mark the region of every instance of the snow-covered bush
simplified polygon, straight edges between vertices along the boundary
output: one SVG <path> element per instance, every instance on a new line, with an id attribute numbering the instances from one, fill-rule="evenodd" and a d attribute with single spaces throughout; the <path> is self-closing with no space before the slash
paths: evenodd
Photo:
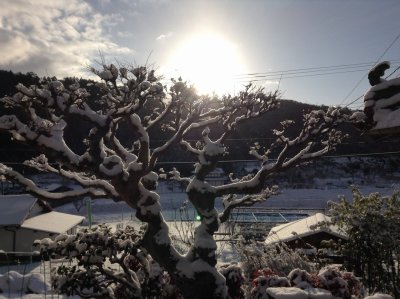
<path id="1" fill-rule="evenodd" d="M 242 262 L 243 270 L 246 277 L 251 278 L 258 275 L 258 271 L 265 269 L 269 269 L 266 271 L 271 271 L 275 274 L 282 276 L 286 276 L 294 269 L 298 268 L 306 270 L 310 272 L 315 270 L 312 264 L 308 259 L 307 256 L 298 251 L 291 249 L 285 243 L 271 244 L 266 244 L 262 242 L 256 242 L 254 241 L 247 244 L 244 242 L 238 242 L 236 248 Z"/>
<path id="2" fill-rule="evenodd" d="M 48 238 L 34 241 L 44 259 L 64 257 L 68 259 L 71 263 L 52 269 L 52 285 L 58 293 L 69 295 L 91 296 L 117 298 L 172 298 L 168 295 L 173 293 L 177 299 L 178 293 L 169 276 L 147 253 L 141 245 L 143 230 L 136 230 L 128 225 L 125 229 L 119 229 L 114 232 L 108 225 L 102 225 L 87 229 L 82 229 L 75 235 L 69 235 L 63 234 L 56 237 L 54 241 Z"/>
<path id="3" fill-rule="evenodd" d="M 270 269 L 266 268 L 267 269 L 261 269 L 253 272 L 251 279 L 252 279 L 252 287 L 250 293 L 250 298 L 268 298 L 266 294 L 267 289 L 273 287 L 289 287 L 290 285 L 289 280 L 285 277 L 278 276 L 275 272 Z"/>
<path id="4" fill-rule="evenodd" d="M 253 286 L 250 293 L 250 298 L 254 299 L 258 298 L 262 299 L 266 299 L 271 297 L 276 298 L 296 298 L 295 293 L 305 298 L 333 298 L 335 297 L 347 299 L 354 298 L 362 298 L 363 290 L 360 282 L 352 273 L 339 271 L 337 268 L 328 267 L 317 272 L 310 273 L 304 270 L 298 269 L 294 269 L 285 277 L 281 277 L 277 275 L 272 270 L 268 269 L 259 270 L 254 273 L 255 276 L 252 282 Z M 304 292 L 296 291 L 299 289 L 306 291 Z M 285 295 L 289 297 L 281 297 Z"/>
<path id="5" fill-rule="evenodd" d="M 239 265 L 235 264 L 229 264 L 225 265 L 221 265 L 219 269 L 222 275 L 225 277 L 229 295 L 228 299 L 244 299 L 245 297 L 245 293 L 242 287 L 242 286 L 244 282 L 244 277 L 242 272 L 242 268 Z"/>
<path id="6" fill-rule="evenodd" d="M 302 289 L 306 289 L 312 287 L 313 285 L 313 279 L 312 275 L 307 272 L 308 271 L 302 270 L 297 268 L 291 271 L 288 276 L 291 285 Z"/>
<path id="7" fill-rule="evenodd" d="M 8 132 L 14 141 L 36 148 L 42 155 L 25 162 L 25 165 L 40 171 L 58 174 L 81 185 L 82 189 L 50 193 L 5 164 L 0 164 L 0 174 L 24 186 L 26 191 L 42 198 L 54 201 L 80 197 L 103 198 L 126 202 L 131 208 L 136 210 L 136 217 L 147 224 L 142 238 L 140 251 L 129 253 L 139 259 L 138 254 L 145 251 L 166 270 L 185 298 L 227 298 L 228 292 L 225 277 L 216 269 L 217 257 L 214 236 L 221 224 L 229 220 L 230 213 L 236 207 L 253 205 L 276 194 L 276 187 L 264 184 L 270 176 L 318 158 L 333 150 L 344 136 L 336 127 L 348 119 L 339 108 L 312 111 L 303 115 L 303 125 L 282 119 L 281 126 L 272 131 L 276 139 L 271 143 L 251 147 L 249 154 L 260 162 L 258 169 L 253 175 L 235 179 L 223 185 L 213 186 L 207 182 L 206 176 L 215 169 L 218 162 L 229 154 L 226 141 L 235 129 L 249 119 L 258 117 L 279 108 L 278 92 L 268 93 L 250 84 L 235 96 L 226 95 L 220 98 L 198 95 L 193 87 L 187 85 L 182 79 L 174 80 L 167 86 L 155 72 L 145 67 L 118 67 L 104 63 L 100 70 L 91 69 L 100 79 L 91 86 L 81 86 L 79 82 L 61 81 L 48 78 L 32 86 L 17 85 L 18 93 L 1 99 L 0 103 L 8 108 L 0 113 L 0 132 Z M 192 244 L 183 255 L 178 252 L 171 239 L 168 226 L 162 214 L 159 195 L 155 189 L 159 179 L 174 179 L 185 186 L 188 199 L 201 217 L 201 222 L 194 229 Z M 195 159 L 193 177 L 183 177 L 178 169 L 165 172 L 159 171 L 158 161 L 179 146 Z M 95 243 L 93 247 L 60 250 L 60 254 L 80 256 L 82 266 L 95 267 L 111 254 L 120 246 L 130 246 L 131 242 L 121 239 L 121 243 L 110 249 L 98 248 L 104 240 L 99 239 L 100 244 Z M 78 150 L 64 137 L 69 125 L 79 119 L 83 124 L 83 141 Z M 102 275 L 121 283 L 119 273 L 97 266 Z M 124 287 L 121 291 L 138 292 L 133 275 L 128 282 L 123 280 Z M 43 246 L 52 251 L 57 244 L 49 241 Z M 222 208 L 218 211 L 215 204 L 218 200 L 222 202 Z M 289 126 L 295 133 L 288 135 Z M 133 273 L 123 270 L 127 277 Z M 145 274 L 148 269 L 145 265 L 142 270 Z M 156 144 L 154 138 L 162 142 Z"/>
<path id="8" fill-rule="evenodd" d="M 318 275 L 319 279 L 319 283 L 321 287 L 328 290 L 335 296 L 346 299 L 350 299 L 353 295 L 358 297 L 362 295 L 363 291 L 362 285 L 360 281 L 355 277 L 353 273 L 349 272 L 343 272 L 336 268 L 332 267 L 328 267 L 320 270 Z"/>
<path id="9" fill-rule="evenodd" d="M 345 266 L 349 271 L 353 271 L 355 275 L 361 277 L 364 285 L 370 291 L 377 291 L 387 293 L 392 293 L 396 298 L 400 296 L 400 270 L 398 261 L 400 260 L 400 198 L 397 192 L 390 196 L 382 196 L 377 193 L 373 193 L 365 197 L 357 188 L 353 188 L 353 201 L 349 201 L 344 198 L 338 203 L 332 205 L 331 212 L 333 216 L 334 222 L 340 226 L 348 236 L 348 241 L 342 244 L 341 251 L 345 259 Z"/>

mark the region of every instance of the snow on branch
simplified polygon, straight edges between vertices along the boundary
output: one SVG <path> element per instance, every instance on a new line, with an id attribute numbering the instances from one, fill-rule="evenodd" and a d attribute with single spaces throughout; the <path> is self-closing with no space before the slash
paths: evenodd
<path id="1" fill-rule="evenodd" d="M 89 196 L 93 198 L 104 198 L 107 194 L 103 190 L 96 188 L 87 188 L 69 191 L 64 192 L 60 193 L 55 193 L 49 192 L 39 187 L 31 180 L 24 177 L 24 176 L 1 163 L 0 164 L 0 175 L 4 176 L 8 179 L 16 182 L 23 186 L 27 192 L 31 193 L 41 198 L 54 201 L 57 200 L 66 199 L 70 198 L 70 199 L 79 197 L 84 196 Z"/>
<path id="2" fill-rule="evenodd" d="M 251 194 L 239 197 L 235 194 L 227 195 L 223 197 L 222 202 L 225 209 L 219 214 L 219 218 L 222 223 L 228 220 L 231 212 L 235 207 L 251 206 L 258 202 L 262 202 L 266 200 L 270 197 L 274 195 L 278 194 L 278 186 L 272 186 L 274 187 L 264 189 L 261 193 L 255 194 Z"/>
<path id="3" fill-rule="evenodd" d="M 105 180 L 101 179 L 97 179 L 93 174 L 89 179 L 84 173 L 80 173 L 75 171 L 64 170 L 60 164 L 58 168 L 53 167 L 49 164 L 46 156 L 42 154 L 30 160 L 24 161 L 24 165 L 35 169 L 42 172 L 49 172 L 60 175 L 66 178 L 76 182 L 85 188 L 96 188 L 102 190 L 109 196 L 113 198 L 118 199 L 119 195 L 111 184 Z"/>
<path id="4" fill-rule="evenodd" d="M 249 154 L 258 160 L 263 164 L 264 164 L 269 161 L 268 160 L 269 154 L 272 152 L 268 149 L 269 150 L 266 150 L 263 148 L 261 146 L 258 142 L 255 142 L 253 146 L 250 147 L 250 149 Z M 262 155 L 260 152 L 262 148 L 264 151 L 264 153 Z"/>
<path id="5" fill-rule="evenodd" d="M 66 123 L 62 120 L 57 123 L 51 123 L 50 121 L 46 121 L 40 118 L 36 118 L 34 122 L 29 125 L 22 122 L 14 115 L 4 115 L 0 117 L 0 131 L 6 131 L 12 134 L 12 136 L 16 141 L 29 143 L 30 142 L 36 143 L 38 147 L 42 147 L 60 154 L 64 159 L 68 159 L 69 162 L 73 164 L 78 164 L 80 159 L 79 155 L 75 154 L 65 143 L 63 137 L 63 133 Z"/>
<path id="6" fill-rule="evenodd" d="M 228 184 L 216 187 L 216 192 L 218 196 L 233 194 L 244 194 L 248 193 L 253 194 L 261 191 L 266 178 L 270 175 L 315 159 L 335 149 L 336 145 L 340 143 L 346 136 L 341 131 L 334 129 L 340 124 L 348 120 L 348 116 L 343 114 L 340 109 L 330 107 L 326 112 L 321 110 L 317 111 L 313 111 L 305 115 L 303 125 L 296 137 L 292 139 L 286 136 L 286 130 L 292 124 L 291 120 L 282 122 L 282 130 L 273 130 L 277 140 L 267 149 L 263 155 L 259 154 L 260 147 L 258 145 L 251 148 L 250 153 L 257 158 L 263 163 L 257 173 L 251 178 L 245 177 L 240 180 L 236 180 Z M 275 161 L 268 163 L 268 156 L 273 152 L 277 152 L 278 156 Z"/>

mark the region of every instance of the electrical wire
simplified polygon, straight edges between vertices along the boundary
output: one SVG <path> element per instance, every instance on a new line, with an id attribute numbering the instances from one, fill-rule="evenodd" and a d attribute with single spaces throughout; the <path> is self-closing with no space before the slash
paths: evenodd
<path id="1" fill-rule="evenodd" d="M 398 70 L 400 69 L 400 64 L 396 69 L 387 76 L 384 78 L 387 79 L 391 76 Z"/>
<path id="2" fill-rule="evenodd" d="M 253 77 L 267 75 L 278 75 L 287 73 L 291 74 L 298 73 L 304 73 L 322 71 L 330 71 L 340 69 L 352 68 L 361 67 L 369 67 L 375 63 L 376 62 L 366 62 L 362 63 L 346 64 L 338 65 L 326 66 L 306 68 L 291 69 L 287 70 L 273 71 L 266 72 L 250 73 L 238 74 L 233 77 L 236 78 L 241 79 L 239 78 Z M 399 58 L 390 60 L 394 63 L 396 63 L 400 62 Z"/>
<path id="3" fill-rule="evenodd" d="M 259 79 L 235 80 L 234 82 L 240 83 L 243 82 L 256 82 L 268 80 L 276 80 L 289 79 L 298 78 L 313 77 L 318 76 L 333 75 L 350 73 L 359 72 L 363 72 L 368 70 L 371 68 L 363 68 L 365 69 L 351 70 L 339 71 L 320 73 L 309 74 L 297 75 L 291 75 L 287 76 L 275 75 L 270 77 L 268 76 L 263 76 L 263 77 Z"/>
<path id="4" fill-rule="evenodd" d="M 279 80 L 279 82 L 283 79 L 299 78 L 308 77 L 328 75 L 342 74 L 355 72 L 368 71 L 372 66 L 376 65 L 393 46 L 400 37 L 400 32 L 386 48 L 375 62 L 368 62 L 348 64 L 304 68 L 292 69 L 279 71 L 259 72 L 240 74 L 234 76 L 234 81 L 239 83 L 242 82 L 257 82 L 267 80 Z M 344 98 L 340 103 L 339 106 L 343 105 L 358 87 L 369 73 L 365 73 L 362 77 Z M 348 107 L 363 97 L 363 95 L 360 96 L 343 107 Z M 400 64 L 395 70 L 386 77 L 387 78 L 393 75 L 396 71 L 400 69 Z M 396 64 L 399 60 L 390 60 Z"/>
<path id="5" fill-rule="evenodd" d="M 339 105 L 340 106 L 347 101 L 347 100 L 353 93 L 356 89 L 362 82 L 366 77 L 367 77 L 368 73 L 365 73 L 362 77 L 357 83 L 345 97 L 341 102 Z M 383 52 L 376 61 L 375 64 L 376 65 L 383 57 L 389 50 L 397 41 L 400 37 L 400 32 L 389 45 Z"/>
<path id="6" fill-rule="evenodd" d="M 400 69 L 400 64 L 397 68 L 388 75 L 385 77 L 385 81 L 386 80 L 390 77 Z M 348 107 L 360 99 L 364 97 L 364 94 L 361 95 L 361 96 L 357 98 L 353 101 L 346 105 L 345 107 Z M 355 110 L 357 110 L 363 106 L 361 105 Z"/>
<path id="7" fill-rule="evenodd" d="M 358 157 L 370 157 L 375 156 L 392 155 L 396 155 L 400 154 L 400 151 L 388 151 L 384 152 L 364 153 L 349 154 L 337 155 L 329 155 L 320 157 L 320 159 L 327 159 L 342 158 L 347 157 L 345 158 Z M 157 165 L 174 164 L 193 164 L 197 162 L 195 161 L 159 161 L 155 164 Z M 222 160 L 217 163 L 229 163 L 250 162 L 259 162 L 258 160 L 250 159 L 234 159 L 230 160 Z M 24 165 L 24 163 L 20 162 L 0 162 L 1 163 L 9 165 Z M 271 158 L 270 161 L 275 161 L 276 159 Z M 50 163 L 51 165 L 55 165 L 57 163 Z"/>
<path id="8" fill-rule="evenodd" d="M 367 63 L 348 64 L 333 66 L 320 67 L 306 68 L 294 69 L 283 71 L 275 71 L 260 73 L 251 73 L 239 75 L 236 76 L 235 82 L 257 82 L 267 80 L 279 80 L 279 82 L 283 79 L 287 79 L 309 77 L 329 75 L 341 74 L 357 72 L 370 70 L 371 65 L 372 66 L 377 64 L 371 62 Z M 338 106 L 342 105 L 344 101 L 348 99 L 348 98 L 365 78 L 367 74 L 362 77 L 362 78 L 345 98 Z M 354 100 L 345 105 L 344 107 L 348 107 L 350 106 L 362 98 L 364 94 Z M 400 64 L 395 70 L 384 78 L 387 79 L 400 69 Z M 398 38 L 396 37 L 395 41 L 385 50 L 383 55 L 379 58 L 380 60 L 387 51 L 394 43 Z M 359 68 L 363 66 L 370 66 L 367 68 L 348 70 L 348 68 Z M 398 60 L 392 60 L 392 62 L 398 62 Z M 332 71 L 337 70 L 339 71 Z"/>

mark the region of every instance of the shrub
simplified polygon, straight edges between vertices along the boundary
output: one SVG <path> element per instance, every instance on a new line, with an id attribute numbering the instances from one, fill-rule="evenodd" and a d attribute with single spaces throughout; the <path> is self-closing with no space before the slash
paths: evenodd
<path id="1" fill-rule="evenodd" d="M 353 201 L 351 202 L 344 198 L 338 203 L 332 205 L 331 210 L 334 222 L 348 235 L 348 241 L 343 244 L 340 249 L 345 258 L 345 266 L 349 271 L 353 271 L 356 275 L 361 277 L 365 286 L 371 291 L 376 291 L 394 294 L 396 298 L 400 298 L 400 266 L 398 262 L 400 259 L 400 201 L 399 194 L 396 192 L 390 196 L 384 197 L 377 193 L 373 193 L 367 196 L 362 195 L 360 191 L 354 187 L 353 190 Z"/>

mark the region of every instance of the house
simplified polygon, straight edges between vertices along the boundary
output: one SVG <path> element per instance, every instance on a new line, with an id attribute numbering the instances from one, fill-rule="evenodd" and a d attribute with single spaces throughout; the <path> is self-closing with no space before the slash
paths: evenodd
<path id="1" fill-rule="evenodd" d="M 267 237 L 264 243 L 271 244 L 281 242 L 285 243 L 291 248 L 302 248 L 306 254 L 316 254 L 319 249 L 323 248 L 322 242 L 332 240 L 336 242 L 341 241 L 345 241 L 347 238 L 345 234 L 336 226 L 331 224 L 331 218 L 322 213 L 317 213 L 306 218 L 279 225 L 272 228 Z"/>
<path id="2" fill-rule="evenodd" d="M 206 175 L 205 180 L 207 182 L 212 186 L 219 186 L 224 184 L 228 180 L 228 176 L 226 175 L 224 170 L 221 168 L 216 168 L 210 172 Z M 195 171 L 192 171 L 192 175 L 194 175 Z"/>
<path id="3" fill-rule="evenodd" d="M 34 240 L 55 236 L 61 233 L 67 233 L 71 234 L 76 232 L 77 227 L 84 219 L 85 217 L 52 211 L 47 205 L 30 195 L 25 194 L 21 195 L 6 195 L 0 196 L 0 250 L 7 252 L 31 252 Z"/>

